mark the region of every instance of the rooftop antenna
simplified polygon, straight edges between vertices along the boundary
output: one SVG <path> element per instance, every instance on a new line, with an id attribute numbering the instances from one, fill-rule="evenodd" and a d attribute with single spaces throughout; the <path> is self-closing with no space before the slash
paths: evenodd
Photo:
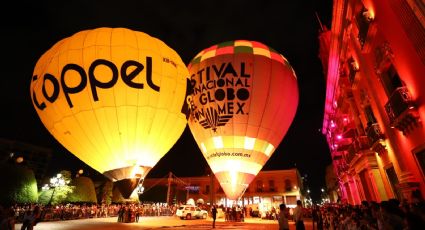
<path id="1" fill-rule="evenodd" d="M 317 11 L 316 10 L 315 14 L 319 24 L 322 32 L 324 31 L 323 25 L 318 15 Z"/>

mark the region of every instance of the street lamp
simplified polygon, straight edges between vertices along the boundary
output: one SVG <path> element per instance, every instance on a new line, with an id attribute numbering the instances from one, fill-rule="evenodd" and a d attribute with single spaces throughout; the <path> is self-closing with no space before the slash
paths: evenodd
<path id="1" fill-rule="evenodd" d="M 62 173 L 61 175 L 60 173 L 55 176 L 57 177 L 52 177 L 50 180 L 50 185 L 46 184 L 41 189 L 45 191 L 51 189 L 49 188 L 53 188 L 52 194 L 48 203 L 49 207 L 50 206 L 55 192 L 57 187 L 60 187 L 65 185 L 69 183 L 69 181 L 67 181 L 62 177 Z"/>
<path id="2" fill-rule="evenodd" d="M 142 184 L 139 184 L 137 187 L 137 193 L 140 194 L 138 195 L 143 194 L 144 190 L 144 186 L 143 188 Z"/>

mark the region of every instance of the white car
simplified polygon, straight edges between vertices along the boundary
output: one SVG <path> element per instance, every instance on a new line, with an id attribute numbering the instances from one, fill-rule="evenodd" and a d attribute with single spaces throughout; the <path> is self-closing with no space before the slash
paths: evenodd
<path id="1" fill-rule="evenodd" d="M 176 216 L 180 217 L 180 219 L 191 219 L 193 218 L 202 219 L 200 218 L 205 219 L 208 217 L 208 213 L 206 210 L 202 210 L 202 209 L 196 206 L 192 205 L 183 205 L 179 207 L 176 212 Z"/>

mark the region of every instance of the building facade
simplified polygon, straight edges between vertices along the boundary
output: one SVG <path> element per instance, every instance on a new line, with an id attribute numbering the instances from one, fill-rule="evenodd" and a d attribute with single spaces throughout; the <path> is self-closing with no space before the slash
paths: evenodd
<path id="1" fill-rule="evenodd" d="M 214 175 L 195 177 L 181 177 L 177 178 L 171 175 L 167 178 L 146 178 L 143 183 L 144 190 L 147 190 L 154 186 L 159 186 L 170 187 L 166 190 L 169 193 L 167 197 L 169 203 L 173 203 L 172 199 L 175 195 L 177 188 L 184 189 L 187 193 L 185 199 L 178 202 L 184 202 L 190 199 L 197 201 L 202 200 L 209 204 L 213 203 L 229 207 L 237 204 L 241 206 L 247 206 L 254 205 L 261 209 L 269 210 L 273 207 L 278 208 L 279 204 L 286 203 L 288 207 L 295 207 L 298 199 L 303 200 L 302 191 L 303 189 L 300 175 L 297 169 L 282 170 L 262 171 L 261 170 L 246 190 L 242 198 L 238 201 L 231 200 L 227 199 L 225 194 Z"/>
<path id="2" fill-rule="evenodd" d="M 351 204 L 359 204 L 363 200 L 380 202 L 391 198 L 412 200 L 412 194 L 425 195 L 425 128 L 423 124 L 425 117 L 425 36 L 425 6 L 423 1 L 409 0 L 334 0 L 332 26 L 331 30 L 323 30 L 319 36 L 320 44 L 330 46 L 321 48 L 319 52 L 329 52 L 328 60 L 322 60 L 327 71 L 326 78 L 327 86 L 324 118 L 322 132 L 326 137 L 330 148 L 334 170 L 337 176 L 339 185 L 337 191 L 340 199 Z M 327 57 L 324 53 L 319 57 Z"/>

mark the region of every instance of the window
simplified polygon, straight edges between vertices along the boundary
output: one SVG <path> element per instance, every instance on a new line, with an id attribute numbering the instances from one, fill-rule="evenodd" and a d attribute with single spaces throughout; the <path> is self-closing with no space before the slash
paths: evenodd
<path id="1" fill-rule="evenodd" d="M 423 149 L 415 153 L 416 160 L 417 160 L 419 167 L 421 170 L 423 175 L 425 175 L 425 149 Z"/>
<path id="2" fill-rule="evenodd" d="M 367 120 L 367 122 L 373 124 L 377 122 L 372 109 L 370 105 L 369 105 L 364 108 L 364 110 L 365 116 Z"/>
<path id="3" fill-rule="evenodd" d="M 275 192 L 276 191 L 275 186 L 274 180 L 269 180 L 269 191 L 271 192 Z"/>
<path id="4" fill-rule="evenodd" d="M 292 191 L 292 186 L 293 188 L 292 183 L 292 181 L 290 179 L 286 179 L 284 183 L 285 183 L 285 191 L 288 192 Z"/>
<path id="5" fill-rule="evenodd" d="M 258 180 L 256 184 L 257 184 L 257 190 L 256 188 L 257 192 L 263 192 L 263 182 L 260 180 Z"/>
<path id="6" fill-rule="evenodd" d="M 403 86 L 403 84 L 396 70 L 392 64 L 386 71 L 381 74 L 381 81 L 388 97 L 391 97 L 392 93 L 398 88 Z"/>
<path id="7" fill-rule="evenodd" d="M 368 177 L 367 170 L 364 170 L 359 173 L 359 174 L 361 182 L 361 186 L 362 184 L 364 194 L 367 201 L 371 201 L 374 200 L 374 195 L 372 192 L 372 185 L 370 180 L 368 180 Z"/>
<path id="8" fill-rule="evenodd" d="M 386 169 L 386 173 L 390 183 L 391 187 L 396 198 L 400 200 L 402 199 L 402 197 L 399 190 L 398 190 L 396 186 L 398 186 L 399 182 L 397 175 L 393 166 L 390 167 Z"/>
<path id="9" fill-rule="evenodd" d="M 210 187 L 211 186 L 207 185 L 205 187 L 205 194 L 209 194 L 210 192 Z"/>

